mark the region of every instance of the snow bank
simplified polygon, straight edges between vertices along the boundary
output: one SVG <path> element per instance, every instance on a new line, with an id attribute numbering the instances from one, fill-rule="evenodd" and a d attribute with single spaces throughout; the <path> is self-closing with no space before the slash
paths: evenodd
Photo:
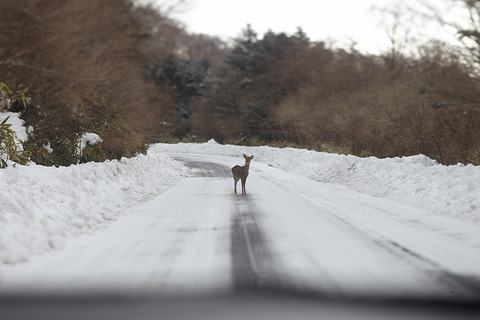
<path id="1" fill-rule="evenodd" d="M 178 182 L 187 173 L 182 165 L 161 153 L 151 150 L 146 156 L 140 155 L 134 158 L 109 161 L 101 163 L 89 163 L 67 167 L 46 167 L 37 165 L 9 167 L 0 171 L 0 234 L 0 263 L 16 263 L 28 260 L 31 255 L 62 247 L 66 239 L 102 228 L 110 221 L 133 210 L 141 203 L 151 199 Z"/>
<path id="2" fill-rule="evenodd" d="M 301 175 L 318 181 L 344 185 L 359 192 L 390 199 L 426 209 L 432 212 L 451 216 L 470 221 L 480 222 L 480 167 L 469 165 L 444 166 L 422 155 L 392 159 L 364 158 L 289 148 L 249 147 L 221 145 L 212 140 L 203 144 L 160 144 L 152 145 L 147 155 L 140 155 L 134 158 L 84 164 L 58 168 L 35 165 L 10 167 L 0 170 L 0 248 L 0 263 L 16 263 L 28 260 L 33 255 L 64 246 L 66 239 L 103 228 L 108 222 L 132 211 L 142 203 L 151 199 L 177 183 L 187 173 L 184 166 L 168 157 L 165 153 L 190 153 L 224 155 L 237 157 L 240 162 L 242 153 L 255 155 L 254 161 L 263 162 L 283 170 Z"/>
<path id="3" fill-rule="evenodd" d="M 213 140 L 203 144 L 160 144 L 150 147 L 159 152 L 213 154 L 241 157 L 243 153 L 250 155 L 255 154 L 255 160 L 266 163 L 283 170 L 301 175 L 322 182 L 344 185 L 356 191 L 374 196 L 386 198 L 429 210 L 434 213 L 446 215 L 469 221 L 480 222 L 480 167 L 460 164 L 453 166 L 440 165 L 435 161 L 423 155 L 398 158 L 379 159 L 374 157 L 362 158 L 349 155 L 332 154 L 292 148 L 275 148 L 266 146 L 256 147 L 249 147 L 226 145 L 220 145 Z"/>

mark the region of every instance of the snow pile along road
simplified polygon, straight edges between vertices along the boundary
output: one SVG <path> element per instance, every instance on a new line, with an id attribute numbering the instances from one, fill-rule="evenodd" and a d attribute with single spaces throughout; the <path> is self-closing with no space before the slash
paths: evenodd
<path id="1" fill-rule="evenodd" d="M 108 161 L 101 163 L 90 163 L 57 168 L 35 165 L 10 167 L 0 170 L 0 229 L 0 263 L 15 263 L 28 260 L 31 255 L 62 247 L 66 239 L 104 227 L 107 222 L 132 211 L 142 203 L 153 198 L 177 183 L 186 172 L 184 167 L 167 156 L 152 150 L 146 155 L 140 155 L 134 158 Z"/>
<path id="2" fill-rule="evenodd" d="M 211 139 L 209 142 L 201 144 L 160 144 L 152 146 L 153 150 L 160 152 L 183 153 L 214 154 L 239 157 L 239 163 L 243 162 L 242 153 L 255 155 L 255 161 L 263 162 L 285 171 L 298 174 L 318 181 L 346 186 L 356 191 L 374 196 L 395 200 L 405 204 L 426 209 L 432 213 L 445 215 L 469 221 L 480 222 L 480 167 L 460 164 L 453 166 L 440 165 L 435 161 L 423 155 L 395 158 L 379 159 L 374 157 L 362 158 L 349 155 L 332 154 L 293 148 L 275 148 L 266 146 L 250 147 L 227 145 L 221 145 Z"/>
<path id="3" fill-rule="evenodd" d="M 359 192 L 390 199 L 406 204 L 426 209 L 433 214 L 441 214 L 473 222 L 480 222 L 480 167 L 469 165 L 444 166 L 422 155 L 392 159 L 364 158 L 289 148 L 251 147 L 221 145 L 212 140 L 202 144 L 157 144 L 151 146 L 147 155 L 140 155 L 135 158 L 84 164 L 57 168 L 36 165 L 9 167 L 0 171 L 0 263 L 16 263 L 28 260 L 33 255 L 64 246 L 65 239 L 103 228 L 107 222 L 135 210 L 141 204 L 152 199 L 178 182 L 186 173 L 186 169 L 182 164 L 171 159 L 165 153 L 188 153 L 221 155 L 238 157 L 237 165 L 243 163 L 242 153 L 255 155 L 254 162 L 263 162 L 271 166 L 318 181 L 342 185 Z"/>

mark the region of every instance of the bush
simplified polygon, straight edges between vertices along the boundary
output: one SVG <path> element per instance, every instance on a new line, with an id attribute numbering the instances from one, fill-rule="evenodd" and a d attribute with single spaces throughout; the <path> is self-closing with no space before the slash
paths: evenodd
<path id="1" fill-rule="evenodd" d="M 11 124 L 6 123 L 10 117 L 6 117 L 0 124 L 0 168 L 4 168 L 8 166 L 8 161 L 11 161 L 22 164 L 28 164 L 28 157 L 29 153 L 24 151 L 22 144 L 18 139 L 15 134 L 15 133 L 11 128 Z"/>
<path id="2" fill-rule="evenodd" d="M 15 132 L 11 128 L 11 124 L 7 123 L 9 116 L 0 123 L 0 168 L 6 168 L 9 160 L 15 162 L 22 164 L 28 164 L 28 152 L 23 151 L 23 146 L 16 136 Z M 25 88 L 21 90 L 13 90 L 3 82 L 0 82 L 0 112 L 3 108 L 8 111 L 20 111 L 25 109 L 29 103 L 29 99 L 26 95 L 28 88 Z"/>
<path id="3" fill-rule="evenodd" d="M 34 127 L 34 133 L 25 144 L 25 149 L 31 153 L 31 160 L 38 164 L 50 166 L 64 166 L 91 161 L 99 162 L 109 159 L 134 156 L 139 153 L 145 153 L 147 148 L 143 139 L 134 133 L 124 125 L 121 119 L 117 116 L 112 108 L 105 104 L 102 99 L 93 99 L 74 105 L 61 103 L 51 104 L 47 114 L 39 107 L 30 108 L 25 114 L 26 119 Z M 86 132 L 94 132 L 102 138 L 103 142 L 93 145 L 87 145 L 80 153 L 78 143 L 80 138 Z"/>

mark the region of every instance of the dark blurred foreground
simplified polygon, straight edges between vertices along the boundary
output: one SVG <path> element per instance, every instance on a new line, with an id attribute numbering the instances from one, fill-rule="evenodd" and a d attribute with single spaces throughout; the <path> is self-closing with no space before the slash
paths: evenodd
<path id="1" fill-rule="evenodd" d="M 253 292 L 241 294 L 230 294 L 185 298 L 145 297 L 117 295 L 69 295 L 47 296 L 0 296 L 0 320 L 36 319 L 53 320 L 59 319 L 66 320 L 87 319 L 91 320 L 154 319 L 193 319 L 198 320 L 235 319 L 332 319 L 336 320 L 351 319 L 362 320 L 389 319 L 480 319 L 480 303 L 471 302 L 401 300 L 352 300 L 321 298 L 302 294 L 266 293 Z"/>

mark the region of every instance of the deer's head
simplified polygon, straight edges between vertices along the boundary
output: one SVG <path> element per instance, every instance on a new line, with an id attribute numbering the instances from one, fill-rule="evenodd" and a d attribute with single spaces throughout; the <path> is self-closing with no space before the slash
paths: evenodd
<path id="1" fill-rule="evenodd" d="M 243 157 L 245 158 L 246 164 L 247 165 L 248 163 L 249 165 L 254 156 L 253 155 L 249 157 L 248 156 L 244 154 Z"/>

